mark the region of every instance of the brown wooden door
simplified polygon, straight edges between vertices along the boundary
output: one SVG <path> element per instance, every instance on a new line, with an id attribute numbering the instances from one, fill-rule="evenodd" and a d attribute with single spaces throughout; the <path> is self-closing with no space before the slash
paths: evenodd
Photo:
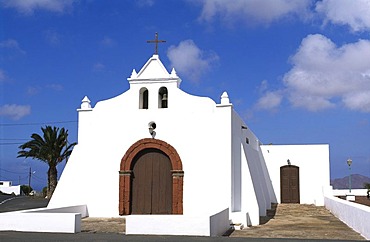
<path id="1" fill-rule="evenodd" d="M 300 199 L 299 178 L 299 167 L 290 165 L 288 165 L 280 168 L 281 185 L 281 203 L 300 203 Z"/>
<path id="2" fill-rule="evenodd" d="M 131 195 L 131 202 L 132 214 L 172 214 L 172 184 L 171 163 L 168 157 L 161 151 L 154 149 L 146 149 L 138 154 L 134 162 Z"/>

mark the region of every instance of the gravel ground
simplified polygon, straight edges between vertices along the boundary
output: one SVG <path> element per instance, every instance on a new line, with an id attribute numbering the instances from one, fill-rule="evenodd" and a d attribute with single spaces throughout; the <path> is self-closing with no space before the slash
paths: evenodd
<path id="1" fill-rule="evenodd" d="M 81 228 L 81 232 L 96 233 L 117 233 L 124 234 L 125 232 L 125 219 L 123 218 L 88 218 L 90 217 L 82 219 Z"/>
<path id="2" fill-rule="evenodd" d="M 351 240 L 365 240 L 362 236 L 347 226 L 333 215 L 324 207 L 317 207 L 313 205 L 291 204 L 279 204 L 276 210 L 269 211 L 269 217 L 265 218 L 265 224 L 234 231 L 230 236 L 235 237 L 270 238 L 288 238 L 338 240 L 342 240 L 346 241 Z"/>

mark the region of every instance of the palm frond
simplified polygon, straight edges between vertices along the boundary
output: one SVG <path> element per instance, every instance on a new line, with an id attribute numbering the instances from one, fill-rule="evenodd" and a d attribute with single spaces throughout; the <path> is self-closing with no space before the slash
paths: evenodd
<path id="1" fill-rule="evenodd" d="M 17 157 L 23 157 L 27 158 L 38 159 L 47 163 L 51 165 L 55 165 L 61 162 L 70 156 L 73 148 L 76 143 L 71 144 L 67 146 L 68 131 L 63 128 L 60 129 L 57 127 L 46 126 L 41 128 L 43 136 L 35 133 L 31 135 L 31 140 L 19 146 L 20 150 Z"/>
<path id="2" fill-rule="evenodd" d="M 48 196 L 50 197 L 54 191 L 57 183 L 57 172 L 56 168 L 57 164 L 68 158 L 71 154 L 72 150 L 76 143 L 68 144 L 68 131 L 63 128 L 60 129 L 57 127 L 46 126 L 41 128 L 43 135 L 41 136 L 35 133 L 31 135 L 31 140 L 19 146 L 18 157 L 22 157 L 36 159 L 40 160 L 48 164 L 49 168 L 48 173 Z"/>

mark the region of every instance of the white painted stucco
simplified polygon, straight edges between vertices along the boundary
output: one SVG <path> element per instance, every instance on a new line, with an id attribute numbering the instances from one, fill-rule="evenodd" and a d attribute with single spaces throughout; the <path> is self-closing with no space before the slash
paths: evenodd
<path id="1" fill-rule="evenodd" d="M 287 165 L 287 160 L 290 159 L 291 165 L 299 166 L 300 203 L 305 204 L 314 204 L 318 206 L 324 206 L 324 193 L 329 190 L 331 190 L 330 183 L 329 151 L 329 145 L 325 144 L 317 144 L 315 145 L 262 145 L 261 147 L 276 197 L 276 201 L 280 204 L 280 167 Z"/>
<path id="2" fill-rule="evenodd" d="M 179 88 L 181 81 L 174 69 L 169 74 L 157 55 L 153 55 L 138 73 L 134 69 L 128 80 L 131 88 L 116 97 L 98 102 L 93 108 L 88 97 L 84 98 L 78 112 L 78 142 L 64 170 L 48 208 L 54 208 L 86 204 L 88 215 L 92 217 L 118 217 L 119 195 L 119 173 L 121 160 L 130 146 L 139 140 L 152 137 L 148 129 L 148 123 L 156 122 L 155 138 L 166 142 L 175 148 L 181 159 L 184 173 L 183 198 L 183 215 L 179 215 L 175 219 L 202 218 L 216 214 L 227 209 L 232 223 L 242 223 L 246 225 L 259 225 L 259 216 L 264 216 L 272 203 L 280 201 L 279 171 L 281 166 L 286 164 L 286 160 L 290 159 L 294 165 L 300 166 L 301 203 L 323 204 L 323 187 L 329 186 L 329 145 L 285 146 L 264 146 L 234 110 L 226 92 L 222 93 L 219 105 L 209 98 L 190 95 Z M 168 108 L 159 108 L 158 90 L 166 86 L 168 93 Z M 148 109 L 140 109 L 142 88 L 148 89 Z M 170 215 L 156 216 L 155 223 L 162 219 L 164 224 Z M 321 174 L 318 179 L 313 179 L 312 174 Z M 128 223 L 135 220 L 128 215 Z M 136 223 L 127 226 L 141 226 Z M 170 227 L 166 233 L 171 234 Z M 320 166 L 319 172 L 315 170 Z"/>
<path id="3" fill-rule="evenodd" d="M 169 229 L 172 236 L 173 235 L 181 235 L 204 236 L 221 236 L 230 228 L 229 217 L 229 212 L 227 208 L 225 210 L 213 215 L 200 215 L 196 216 L 176 215 L 131 215 L 126 218 L 126 234 L 151 234 L 160 235 L 169 234 Z"/>
<path id="4" fill-rule="evenodd" d="M 86 205 L 82 205 L 78 206 L 65 207 L 54 209 L 43 208 L 24 210 L 10 212 L 0 213 L 0 231 L 12 231 L 35 232 L 67 233 L 75 233 L 81 231 L 81 218 L 87 216 Z"/>
<path id="5" fill-rule="evenodd" d="M 361 196 L 367 196 L 367 189 L 351 189 L 351 193 L 349 190 L 350 189 L 333 189 L 332 191 L 332 195 L 335 196 L 344 196 L 348 195 Z"/>
<path id="6" fill-rule="evenodd" d="M 330 196 L 325 196 L 325 207 L 334 215 L 354 230 L 359 233 L 368 240 L 370 240 L 370 225 L 369 221 L 370 213 L 370 207 L 365 205 L 359 204 L 341 199 L 336 197 Z"/>
<path id="7" fill-rule="evenodd" d="M 20 195 L 20 185 L 13 186 L 11 182 L 12 181 L 0 181 L 0 191 L 7 194 L 12 194 L 14 193 L 16 195 Z"/>

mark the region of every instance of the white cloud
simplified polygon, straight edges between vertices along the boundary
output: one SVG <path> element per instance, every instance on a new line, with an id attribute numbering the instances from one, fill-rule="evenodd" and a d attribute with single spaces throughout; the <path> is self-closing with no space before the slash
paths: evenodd
<path id="1" fill-rule="evenodd" d="M 25 14 L 33 14 L 33 12 L 37 9 L 47 10 L 48 11 L 62 13 L 72 8 L 72 3 L 73 5 L 74 0 L 4 0 L 1 2 L 4 7 L 10 8 L 14 8 L 19 12 Z"/>
<path id="2" fill-rule="evenodd" d="M 343 25 L 347 25 L 354 31 L 370 31 L 370 0 L 324 0 L 316 3 L 316 11 L 324 16 L 324 23 L 330 22 L 334 24 Z"/>
<path id="3" fill-rule="evenodd" d="M 64 90 L 64 86 L 60 84 L 54 83 L 50 84 L 48 84 L 42 87 L 40 86 L 29 86 L 27 89 L 27 93 L 29 96 L 33 96 L 37 95 L 42 92 L 48 89 L 49 90 L 55 91 L 59 92 Z"/>
<path id="4" fill-rule="evenodd" d="M 0 43 L 0 47 L 3 48 L 19 48 L 18 42 L 17 41 L 12 39 L 7 39 L 9 40 L 5 40 L 1 42 Z"/>
<path id="5" fill-rule="evenodd" d="M 18 120 L 30 114 L 31 112 L 31 106 L 27 105 L 8 104 L 4 104 L 6 105 L 0 106 L 0 116 L 8 117 L 9 118 L 14 120 Z"/>
<path id="6" fill-rule="evenodd" d="M 360 90 L 356 93 L 349 93 L 343 97 L 345 103 L 347 107 L 353 110 L 359 110 L 365 112 L 370 112 L 370 90 L 368 89 L 369 90 L 361 91 Z"/>
<path id="7" fill-rule="evenodd" d="M 27 90 L 27 94 L 31 96 L 37 95 L 41 90 L 43 88 L 37 87 L 28 87 Z"/>
<path id="8" fill-rule="evenodd" d="M 254 22 L 267 24 L 291 15 L 295 15 L 304 19 L 310 15 L 309 9 L 312 3 L 312 0 L 235 0 L 231 1 L 219 0 L 199 0 L 195 2 L 198 2 L 202 4 L 202 12 L 200 18 L 201 20 L 209 22 L 218 17 L 223 21 L 227 23 L 233 23 L 240 20 L 246 23 Z"/>
<path id="9" fill-rule="evenodd" d="M 105 46 L 110 47 L 114 45 L 115 43 L 115 42 L 112 38 L 105 36 L 101 42 L 102 45 Z"/>
<path id="10" fill-rule="evenodd" d="M 47 30 L 46 32 L 45 30 L 44 36 L 45 34 L 45 38 L 48 43 L 53 46 L 58 46 L 60 43 L 61 36 L 57 31 L 53 30 Z"/>
<path id="11" fill-rule="evenodd" d="M 153 0 L 136 0 L 136 4 L 140 7 L 150 7 L 154 5 L 155 1 Z"/>
<path id="12" fill-rule="evenodd" d="M 319 1 L 305 0 L 237 0 L 230 1 L 219 0 L 188 0 L 200 4 L 202 9 L 199 19 L 206 22 L 212 22 L 218 19 L 222 22 L 230 25 L 241 22 L 247 25 L 260 24 L 269 24 L 273 22 L 292 17 L 304 20 L 311 19 L 315 16 L 322 20 L 324 25 L 331 23 L 337 25 L 344 25 L 349 26 L 351 30 L 355 32 L 360 31 L 370 31 L 370 0 L 323 0 Z"/>
<path id="13" fill-rule="evenodd" d="M 265 93 L 264 94 L 258 101 L 256 105 L 256 108 L 261 109 L 266 109 L 271 110 L 275 109 L 281 104 L 283 97 L 280 91 L 274 91 L 276 92 L 270 91 L 269 91 Z"/>
<path id="14" fill-rule="evenodd" d="M 289 99 L 293 106 L 305 108 L 312 111 L 321 110 L 334 107 L 341 104 L 350 109 L 359 111 L 370 112 L 370 75 L 370 62 L 366 61 L 370 59 L 370 40 L 363 40 L 338 47 L 329 39 L 322 35 L 317 34 L 307 36 L 302 42 L 296 53 L 291 59 L 293 67 L 283 78 L 285 89 Z"/>
<path id="15" fill-rule="evenodd" d="M 7 78 L 4 70 L 0 69 L 0 83 L 6 80 L 6 78 Z"/>
<path id="16" fill-rule="evenodd" d="M 105 69 L 105 65 L 99 62 L 97 64 L 96 62 L 93 66 L 93 71 L 103 71 Z"/>
<path id="17" fill-rule="evenodd" d="M 178 72 L 188 77 L 192 81 L 199 81 L 199 79 L 203 73 L 209 70 L 212 64 L 218 61 L 219 57 L 215 53 L 211 52 L 207 52 L 202 50 L 197 47 L 195 43 L 191 40 L 185 40 L 180 42 L 178 46 L 170 46 L 167 52 L 167 55 L 171 63 L 171 66 L 175 67 Z"/>
<path id="18" fill-rule="evenodd" d="M 26 53 L 25 51 L 21 49 L 17 41 L 13 39 L 6 39 L 8 40 L 1 41 L 0 44 L 0 48 L 14 50 L 19 53 L 23 54 L 27 54 Z"/>
<path id="19" fill-rule="evenodd" d="M 56 91 L 63 91 L 64 87 L 62 86 L 64 85 L 54 83 L 46 85 L 46 88 Z"/>
<path id="20" fill-rule="evenodd" d="M 283 94 L 281 90 L 269 91 L 269 85 L 267 80 L 263 80 L 261 83 L 260 87 L 258 89 L 261 95 L 261 96 L 257 102 L 254 107 L 257 109 L 275 110 L 279 107 L 281 103 L 283 98 Z"/>

